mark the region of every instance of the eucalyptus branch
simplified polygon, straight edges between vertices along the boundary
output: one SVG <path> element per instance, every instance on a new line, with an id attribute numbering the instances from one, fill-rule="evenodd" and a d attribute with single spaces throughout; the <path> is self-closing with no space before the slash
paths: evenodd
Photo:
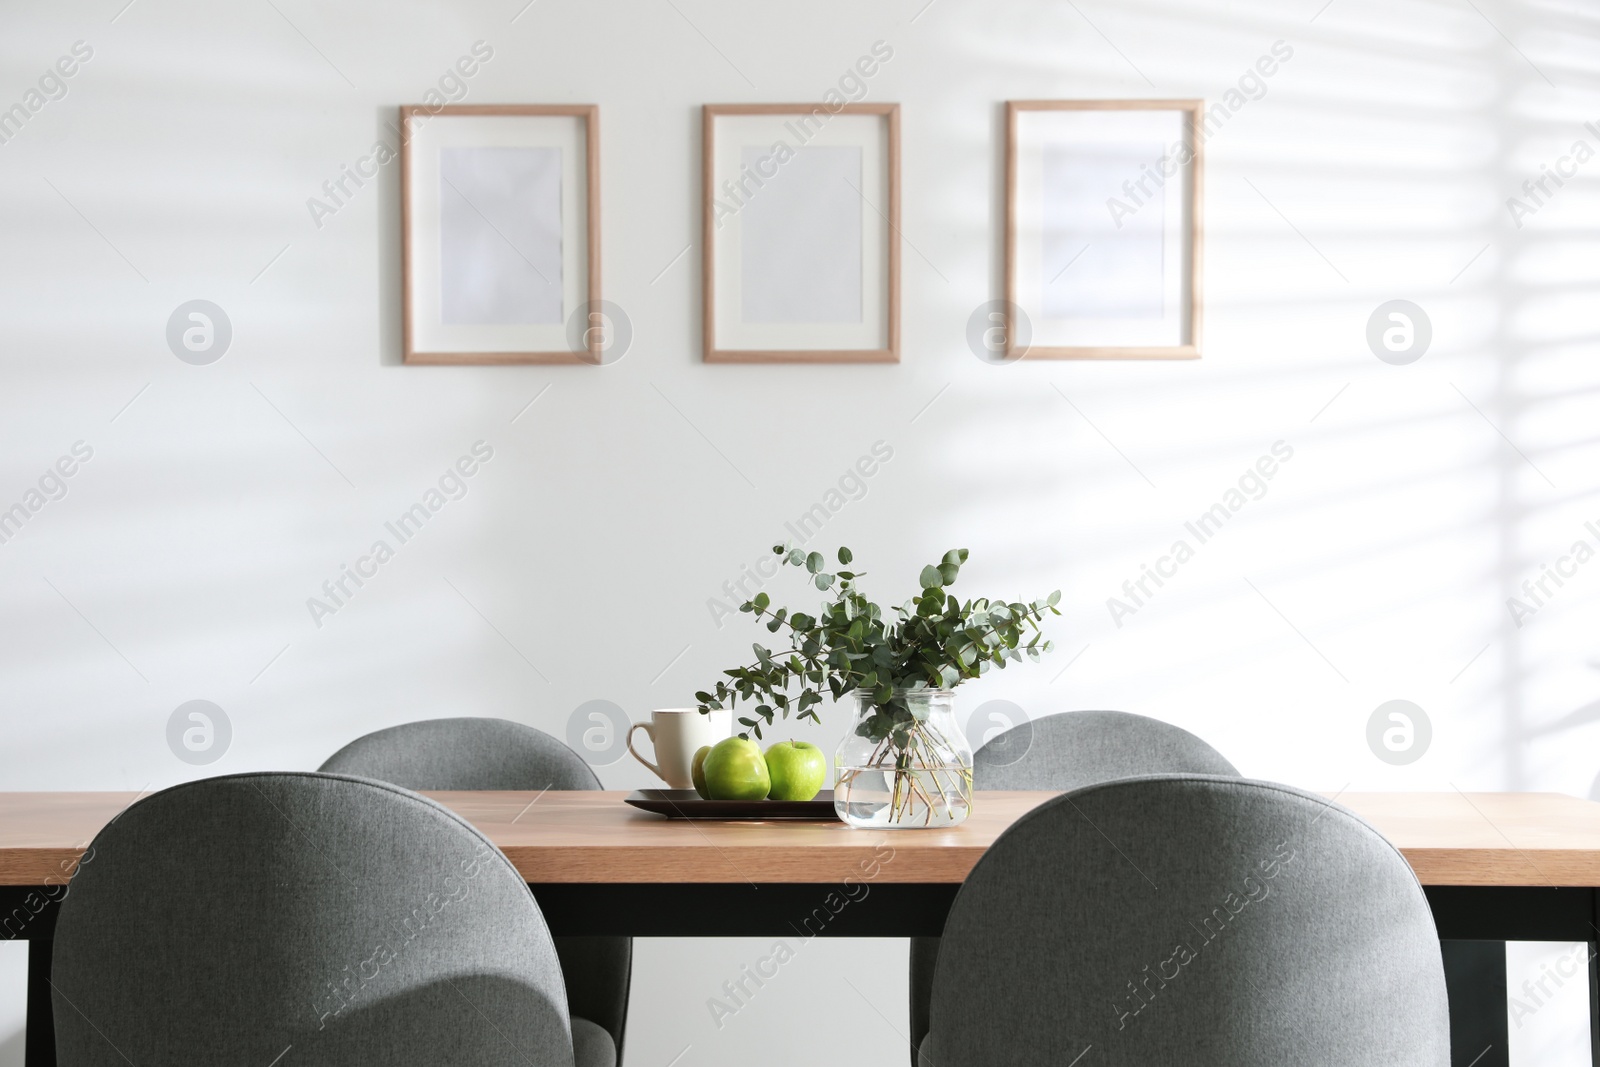
<path id="1" fill-rule="evenodd" d="M 873 710 L 856 728 L 864 737 L 899 748 L 908 745 L 915 719 L 906 705 L 905 691 L 924 688 L 949 688 L 1025 657 L 1035 661 L 1052 648 L 1040 625 L 1046 612 L 1058 615 L 1059 590 L 1041 600 L 1025 603 L 978 599 L 962 602 L 944 590 L 954 584 L 969 553 L 964 549 L 952 550 L 920 572 L 920 595 L 893 609 L 893 620 L 855 586 L 859 573 L 844 569 L 826 572 L 823 554 L 776 544 L 773 550 L 781 564 L 804 568 L 817 590 L 834 593 L 815 615 L 773 607 L 767 593 L 759 592 L 739 608 L 764 624 L 770 633 L 786 632 L 789 648 L 772 650 L 754 643 L 755 660 L 727 671 L 711 690 L 695 693 L 701 713 L 755 703 L 737 722 L 758 737 L 781 716 L 820 722 L 818 711 L 824 689 L 835 702 L 851 692 L 864 691 Z M 837 550 L 840 567 L 848 567 L 853 558 L 849 548 Z"/>

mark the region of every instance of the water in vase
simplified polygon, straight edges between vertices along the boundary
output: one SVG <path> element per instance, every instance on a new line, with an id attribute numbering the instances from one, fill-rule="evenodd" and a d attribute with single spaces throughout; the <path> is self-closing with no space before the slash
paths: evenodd
<path id="1" fill-rule="evenodd" d="M 834 793 L 835 809 L 842 820 L 856 828 L 905 829 L 955 826 L 966 820 L 971 810 L 970 768 L 959 766 L 897 770 L 880 767 L 840 767 Z"/>

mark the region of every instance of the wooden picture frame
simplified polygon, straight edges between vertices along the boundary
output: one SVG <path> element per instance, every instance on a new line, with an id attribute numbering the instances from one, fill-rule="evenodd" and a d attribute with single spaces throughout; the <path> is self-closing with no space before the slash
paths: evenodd
<path id="1" fill-rule="evenodd" d="M 705 363 L 792 363 L 898 362 L 900 357 L 900 119 L 898 103 L 704 105 L 702 115 L 702 276 L 703 356 Z M 851 211 L 859 212 L 859 321 L 849 319 L 851 265 L 847 258 L 835 258 L 846 270 L 804 272 L 793 257 L 774 257 L 775 240 L 799 232 L 819 234 L 804 251 L 849 254 Z M 844 209 L 823 220 L 833 227 L 798 227 L 826 198 Z M 861 181 L 851 195 L 838 190 L 830 178 L 849 180 L 854 165 Z M 781 261 L 780 271 L 754 275 L 751 263 Z M 719 275 L 719 244 L 725 260 L 737 260 L 738 270 Z M 727 173 L 730 161 L 748 160 L 750 151 L 768 153 Z M 844 150 L 843 155 L 802 154 L 816 148 Z M 781 211 L 793 202 L 806 210 L 781 217 Z M 868 147 L 864 133 L 875 127 L 878 143 Z M 759 197 L 770 183 L 783 191 Z M 809 303 L 810 285 L 824 297 Z M 783 319 L 802 304 L 801 318 Z M 718 125 L 726 125 L 726 139 L 719 141 Z M 815 320 L 802 317 L 815 308 Z M 762 204 L 747 214 L 747 204 Z"/>
<path id="2" fill-rule="evenodd" d="M 601 364 L 603 332 L 590 328 L 601 305 L 599 122 L 598 105 L 500 105 L 401 106 L 401 166 L 403 363 L 409 364 Z M 508 148 L 530 150 L 515 159 L 522 173 L 495 173 L 481 163 L 466 171 L 498 194 L 515 185 L 519 196 L 483 208 L 444 173 L 445 151 Z M 552 294 L 516 279 L 524 264 L 556 292 Z M 506 235 L 506 229 L 535 236 L 530 248 Z M 511 227 L 496 221 L 496 207 L 514 210 Z M 558 232 L 549 235 L 552 194 Z M 536 218 L 530 204 L 537 200 L 546 214 Z M 456 271 L 450 264 L 469 263 L 471 272 Z M 495 257 L 505 269 L 493 276 Z M 469 272 L 477 285 L 460 279 Z M 457 160 L 498 158 L 455 156 Z M 551 319 L 552 300 L 560 307 Z"/>
<path id="3" fill-rule="evenodd" d="M 1004 276 L 1006 310 L 1005 359 L 1193 359 L 1201 356 L 1203 236 L 1203 99 L 1161 100 L 1019 100 L 1006 103 Z M 1116 225 L 1096 255 L 1113 259 L 1121 273 L 1085 271 L 1086 289 L 1063 296 L 1056 279 L 1042 280 L 1055 261 L 1047 252 L 1055 235 L 1070 232 L 1077 236 L 1105 227 L 1108 220 Z M 1080 168 L 1075 174 L 1057 166 L 1059 184 L 1070 186 L 1071 196 L 1057 194 L 1055 212 L 1074 218 L 1071 227 L 1050 228 L 1044 167 L 1023 166 L 1037 162 L 1034 145 L 1023 140 L 1048 134 L 1053 124 L 1057 136 L 1066 136 L 1073 124 L 1106 140 L 1096 144 L 1080 142 L 1088 156 L 1069 161 Z M 1166 150 L 1135 167 L 1134 144 L 1162 125 L 1159 118 L 1141 116 L 1122 124 L 1130 129 L 1119 133 L 1114 119 L 1142 112 L 1178 113 L 1179 143 L 1159 142 Z M 1079 208 L 1107 188 L 1100 180 L 1119 171 L 1129 176 L 1106 200 L 1107 220 L 1091 219 L 1062 205 Z M 1172 277 L 1173 223 L 1168 218 L 1173 208 L 1181 208 L 1181 277 Z M 1147 212 L 1136 233 L 1122 234 L 1124 219 L 1157 202 L 1163 206 Z M 1066 119 L 1030 122 L 1031 116 L 1063 113 L 1098 116 L 1078 124 Z M 1077 318 L 1042 314 L 1079 303 L 1096 311 Z M 1116 317 L 1104 312 L 1120 300 L 1135 313 Z M 1143 292 L 1117 286 L 1137 275 L 1146 283 Z M 1071 152 L 1070 138 L 1048 146 L 1058 152 Z M 1149 231 L 1158 222 L 1163 227 L 1158 250 Z M 1149 324 L 1149 310 L 1159 304 L 1160 327 Z M 1172 174 L 1163 174 L 1169 157 L 1176 162 Z M 1084 256 L 1095 242 L 1092 237 L 1078 254 Z M 1178 188 L 1167 188 L 1182 175 Z"/>

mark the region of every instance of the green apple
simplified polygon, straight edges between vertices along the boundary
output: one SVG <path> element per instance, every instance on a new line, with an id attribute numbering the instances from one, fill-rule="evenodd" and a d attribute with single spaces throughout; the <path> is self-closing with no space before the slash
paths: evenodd
<path id="1" fill-rule="evenodd" d="M 702 772 L 711 800 L 758 800 L 766 798 L 772 782 L 760 746 L 751 740 L 735 736 L 722 740 L 712 747 L 702 762 Z"/>
<path id="2" fill-rule="evenodd" d="M 771 781 L 770 798 L 774 800 L 808 801 L 814 798 L 822 788 L 826 777 L 826 758 L 821 749 L 811 743 L 799 741 L 779 741 L 769 747 L 764 757 Z"/>
<path id="3" fill-rule="evenodd" d="M 711 750 L 711 746 L 702 746 L 697 751 L 692 760 L 691 773 L 694 789 L 701 798 L 709 800 L 711 796 L 706 781 L 704 769 L 704 764 L 706 757 Z"/>

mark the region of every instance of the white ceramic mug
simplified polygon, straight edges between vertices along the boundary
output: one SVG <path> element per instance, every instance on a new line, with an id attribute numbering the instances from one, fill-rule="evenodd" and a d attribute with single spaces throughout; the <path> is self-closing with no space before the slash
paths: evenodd
<path id="1" fill-rule="evenodd" d="M 685 789 L 692 788 L 692 763 L 695 753 L 702 747 L 715 744 L 732 735 L 731 710 L 715 710 L 703 716 L 696 708 L 681 709 L 654 709 L 650 721 L 634 723 L 630 728 L 627 741 L 629 752 L 672 788 Z M 647 759 L 633 747 L 634 733 L 642 729 L 651 739 L 656 762 Z"/>

